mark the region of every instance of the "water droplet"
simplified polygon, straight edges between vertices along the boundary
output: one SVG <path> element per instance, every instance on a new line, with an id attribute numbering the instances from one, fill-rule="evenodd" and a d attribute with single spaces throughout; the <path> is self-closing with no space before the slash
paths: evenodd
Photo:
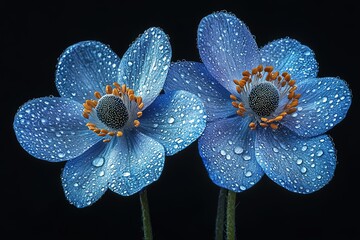
<path id="1" fill-rule="evenodd" d="M 62 152 L 58 153 L 58 157 L 61 158 L 65 157 L 65 153 L 60 153 Z"/>
<path id="2" fill-rule="evenodd" d="M 237 147 L 234 148 L 235 155 L 236 154 L 240 154 L 244 152 L 242 151 L 244 151 L 242 147 L 237 146 Z"/>
<path id="3" fill-rule="evenodd" d="M 319 157 L 323 155 L 323 151 L 322 150 L 318 150 L 320 151 L 317 151 L 316 155 Z"/>
<path id="4" fill-rule="evenodd" d="M 130 172 L 125 172 L 124 171 L 123 176 L 126 177 L 130 176 Z"/>
<path id="5" fill-rule="evenodd" d="M 105 172 L 104 171 L 100 171 L 99 174 L 100 178 L 101 177 L 105 175 Z"/>
<path id="6" fill-rule="evenodd" d="M 167 122 L 170 124 L 174 123 L 175 119 L 173 117 L 169 117 L 171 118 L 168 118 Z"/>
<path id="7" fill-rule="evenodd" d="M 224 156 L 226 155 L 226 152 L 223 150 L 221 150 L 220 153 L 223 157 Z"/>
<path id="8" fill-rule="evenodd" d="M 280 150 L 275 147 L 273 149 L 273 151 L 276 153 L 280 152 L 278 151 Z"/>
<path id="9" fill-rule="evenodd" d="M 300 169 L 301 173 L 306 173 L 307 171 L 308 170 L 304 167 L 303 167 Z"/>
<path id="10" fill-rule="evenodd" d="M 132 66 L 133 64 L 130 60 L 128 63 L 128 66 Z"/>
<path id="11" fill-rule="evenodd" d="M 103 157 L 99 157 L 95 158 L 92 162 L 93 166 L 98 167 L 100 167 L 104 164 L 105 160 Z"/>
<path id="12" fill-rule="evenodd" d="M 250 160 L 251 158 L 251 156 L 249 155 L 243 155 L 243 159 L 246 161 Z"/>
<path id="13" fill-rule="evenodd" d="M 303 160 L 301 159 L 297 159 L 296 161 L 296 165 L 297 163 L 298 165 L 302 164 Z"/>
<path id="14" fill-rule="evenodd" d="M 246 177 L 248 177 L 252 176 L 252 172 L 251 171 L 247 171 L 245 174 Z"/>

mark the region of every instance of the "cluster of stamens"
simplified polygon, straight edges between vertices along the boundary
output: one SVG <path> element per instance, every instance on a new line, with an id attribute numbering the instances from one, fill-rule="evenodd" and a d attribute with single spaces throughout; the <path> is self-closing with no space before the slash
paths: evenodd
<path id="1" fill-rule="evenodd" d="M 273 129 L 277 129 L 280 121 L 288 114 L 294 113 L 297 109 L 298 102 L 301 95 L 295 93 L 296 88 L 295 81 L 286 71 L 281 74 L 277 71 L 274 72 L 272 66 L 262 67 L 264 66 L 260 65 L 250 71 L 243 71 L 241 80 L 233 80 L 236 86 L 236 92 L 240 95 L 243 102 L 240 102 L 236 96 L 232 94 L 229 96 L 233 100 L 232 105 L 237 109 L 236 113 L 243 117 L 248 112 L 252 112 L 256 121 L 252 121 L 249 125 L 250 129 L 255 129 L 257 125 L 256 122 L 258 122 L 260 126 L 265 128 L 269 126 Z M 266 82 L 272 84 L 271 87 L 277 90 L 278 98 L 282 99 L 287 96 L 288 101 L 280 111 L 273 111 L 269 116 L 260 116 L 251 111 L 251 107 L 249 104 L 249 97 L 253 89 Z"/>
<path id="2" fill-rule="evenodd" d="M 136 118 L 140 118 L 142 115 L 142 111 L 144 104 L 142 101 L 142 97 L 138 96 L 135 96 L 134 91 L 126 86 L 125 84 L 121 85 L 116 82 L 112 84 L 115 86 L 113 87 L 108 84 L 105 88 L 106 95 L 103 96 L 111 95 L 120 98 L 123 103 L 127 102 L 130 107 L 132 103 L 136 103 L 137 107 Z M 123 136 L 123 131 L 120 129 L 112 129 L 109 127 L 103 128 L 99 128 L 95 123 L 89 122 L 86 125 L 88 128 L 99 136 L 104 137 L 108 136 L 111 137 L 115 136 L 119 137 Z M 101 93 L 96 91 L 94 95 L 96 99 L 86 100 L 83 104 L 84 108 L 83 113 L 83 117 L 89 119 L 90 115 L 95 112 L 99 102 L 102 97 Z M 140 120 L 132 118 L 134 127 L 138 127 L 140 124 Z M 102 142 L 109 142 L 112 138 L 105 138 Z"/>

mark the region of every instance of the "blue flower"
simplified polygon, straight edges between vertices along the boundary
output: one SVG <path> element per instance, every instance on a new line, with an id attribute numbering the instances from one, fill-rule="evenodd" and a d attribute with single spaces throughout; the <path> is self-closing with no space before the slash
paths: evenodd
<path id="1" fill-rule="evenodd" d="M 56 71 L 56 87 L 61 97 L 43 97 L 27 101 L 16 113 L 13 125 L 18 141 L 27 152 L 36 158 L 52 162 L 67 161 L 61 175 L 62 183 L 67 199 L 78 208 L 89 206 L 98 200 L 107 189 L 124 196 L 135 194 L 159 178 L 163 170 L 165 156 L 174 154 L 186 147 L 198 138 L 204 129 L 206 121 L 203 103 L 196 95 L 185 91 L 175 91 L 160 94 L 170 65 L 172 50 L 167 36 L 160 28 L 149 28 L 132 44 L 121 59 L 105 44 L 95 41 L 84 41 L 73 45 L 66 49 L 59 59 Z"/>
<path id="2" fill-rule="evenodd" d="M 198 28 L 197 44 L 202 62 L 181 61 L 173 63 L 170 68 L 164 89 L 168 90 L 183 89 L 194 93 L 203 99 L 207 114 L 207 126 L 198 142 L 200 155 L 211 179 L 216 185 L 236 192 L 240 192 L 250 188 L 265 175 L 281 186 L 293 192 L 305 194 L 319 190 L 332 179 L 336 165 L 336 152 L 332 139 L 325 133 L 344 119 L 351 104 L 352 94 L 346 82 L 336 77 L 317 77 L 318 67 L 313 51 L 308 47 L 291 38 L 284 38 L 273 41 L 260 48 L 245 24 L 232 14 L 223 11 L 210 14 L 202 19 Z"/>

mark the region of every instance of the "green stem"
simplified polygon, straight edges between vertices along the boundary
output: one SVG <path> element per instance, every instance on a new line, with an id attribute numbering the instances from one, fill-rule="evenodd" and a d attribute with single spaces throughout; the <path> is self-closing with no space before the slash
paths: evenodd
<path id="1" fill-rule="evenodd" d="M 140 198 L 142 213 L 142 219 L 144 236 L 144 240 L 153 240 L 151 223 L 149 207 L 147 196 L 147 193 L 146 188 L 139 193 L 140 194 Z"/>
<path id="2" fill-rule="evenodd" d="M 217 210 L 216 223 L 215 236 L 215 240 L 223 240 L 224 227 L 225 215 L 226 196 L 228 192 L 228 190 L 224 188 L 220 188 L 220 192 L 219 193 Z"/>
<path id="3" fill-rule="evenodd" d="M 227 222 L 226 226 L 227 226 L 226 232 L 227 236 L 227 240 L 235 240 L 235 207 L 236 197 L 236 193 L 232 191 L 228 191 L 227 202 L 227 214 L 226 218 Z"/>

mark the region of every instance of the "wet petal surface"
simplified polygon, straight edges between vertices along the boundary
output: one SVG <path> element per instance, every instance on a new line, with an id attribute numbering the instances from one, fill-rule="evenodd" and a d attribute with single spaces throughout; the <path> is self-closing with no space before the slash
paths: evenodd
<path id="1" fill-rule="evenodd" d="M 260 49 L 261 58 L 263 66 L 273 66 L 275 71 L 279 71 L 280 73 L 285 72 L 289 73 L 293 79 L 299 82 L 307 78 L 316 77 L 318 70 L 318 64 L 315 58 L 314 52 L 308 47 L 302 44 L 296 40 L 289 38 L 284 38 L 276 40 L 269 43 Z"/>
<path id="2" fill-rule="evenodd" d="M 235 85 L 233 84 L 233 80 L 236 79 L 240 80 L 242 77 L 242 72 L 245 70 L 250 70 L 260 64 L 260 56 L 256 42 L 246 25 L 233 14 L 222 12 L 218 12 L 207 16 L 202 19 L 199 25 L 198 32 L 198 47 L 201 59 L 212 76 L 220 82 L 226 89 L 232 93 L 236 93 Z"/>
<path id="3" fill-rule="evenodd" d="M 225 118 L 234 114 L 234 111 L 231 104 L 230 93 L 215 80 L 206 69 L 205 65 L 197 62 L 179 61 L 180 62 L 173 63 L 170 68 L 167 79 L 164 86 L 164 91 L 179 90 L 184 90 L 195 94 L 204 102 L 207 115 L 207 121 L 211 122 L 220 118 Z"/>
<path id="4" fill-rule="evenodd" d="M 22 147 L 30 154 L 37 158 L 53 162 L 65 161 L 79 156 L 97 142 L 101 139 L 86 127 L 87 120 L 82 116 L 83 106 L 79 103 L 73 100 L 56 97 L 44 97 L 31 100 L 21 106 L 16 115 L 14 121 L 14 129 L 18 140 Z"/>
<path id="5" fill-rule="evenodd" d="M 143 117 L 139 119 L 141 123 L 140 127 L 140 131 L 150 136 L 159 142 L 165 147 L 166 155 L 172 155 L 183 149 L 192 143 L 200 136 L 204 129 L 206 124 L 205 111 L 204 105 L 200 99 L 190 92 L 179 90 L 181 91 L 171 91 L 161 95 L 143 112 Z"/>
<path id="6" fill-rule="evenodd" d="M 106 85 L 110 85 L 118 80 L 118 69 L 120 62 L 120 58 L 106 45 L 96 41 L 84 41 L 73 45 L 66 49 L 60 56 L 56 71 L 56 86 L 61 96 L 75 100 L 82 103 L 87 99 L 94 99 L 94 92 L 104 90 Z"/>
<path id="7" fill-rule="evenodd" d="M 113 191 L 124 196 L 128 196 L 136 193 L 159 178 L 163 169 L 165 158 L 165 154 L 164 147 L 154 139 L 139 132 L 134 133 L 125 133 L 127 137 L 120 137 L 113 148 L 108 152 L 106 157 L 112 163 L 110 166 L 110 172 L 111 178 L 108 186 Z"/>
<path id="8" fill-rule="evenodd" d="M 254 132 L 248 127 L 249 119 L 240 120 L 238 117 L 213 122 L 208 124 L 203 134 L 199 139 L 199 151 L 210 177 L 214 183 L 221 187 L 237 192 L 245 191 L 251 187 L 260 180 L 263 175 L 260 165 L 256 162 L 254 147 Z"/>
<path id="9" fill-rule="evenodd" d="M 351 104 L 351 92 L 346 82 L 337 78 L 321 78 L 315 79 L 316 78 L 303 81 L 299 83 L 296 92 L 302 94 L 297 107 L 297 111 L 289 116 L 286 116 L 281 123 L 283 124 L 293 131 L 302 136 L 315 136 L 324 133 L 332 128 L 337 124 L 344 119 Z"/>
<path id="10" fill-rule="evenodd" d="M 327 135 L 323 135 L 311 138 L 299 137 L 284 127 L 275 131 L 267 130 L 258 131 L 255 144 L 256 148 L 256 158 L 266 174 L 275 182 L 281 186 L 293 192 L 305 194 L 311 193 L 320 189 L 326 185 L 333 177 L 336 165 L 336 155 L 333 142 Z"/>
<path id="11" fill-rule="evenodd" d="M 121 61 L 120 68 L 119 83 L 121 84 L 125 83 L 130 88 L 134 90 L 136 96 L 141 96 L 145 105 L 145 109 L 158 95 L 163 87 L 171 60 L 171 47 L 167 36 L 160 28 L 149 28 L 131 45 L 124 55 Z"/>
<path id="12" fill-rule="evenodd" d="M 106 143 L 100 142 L 80 156 L 67 162 L 63 170 L 61 177 L 63 188 L 66 196 L 70 203 L 79 208 L 90 206 L 102 196 L 108 188 L 107 185 L 110 177 L 109 170 L 111 167 L 112 162 L 106 160 L 106 153 L 112 145 Z"/>

